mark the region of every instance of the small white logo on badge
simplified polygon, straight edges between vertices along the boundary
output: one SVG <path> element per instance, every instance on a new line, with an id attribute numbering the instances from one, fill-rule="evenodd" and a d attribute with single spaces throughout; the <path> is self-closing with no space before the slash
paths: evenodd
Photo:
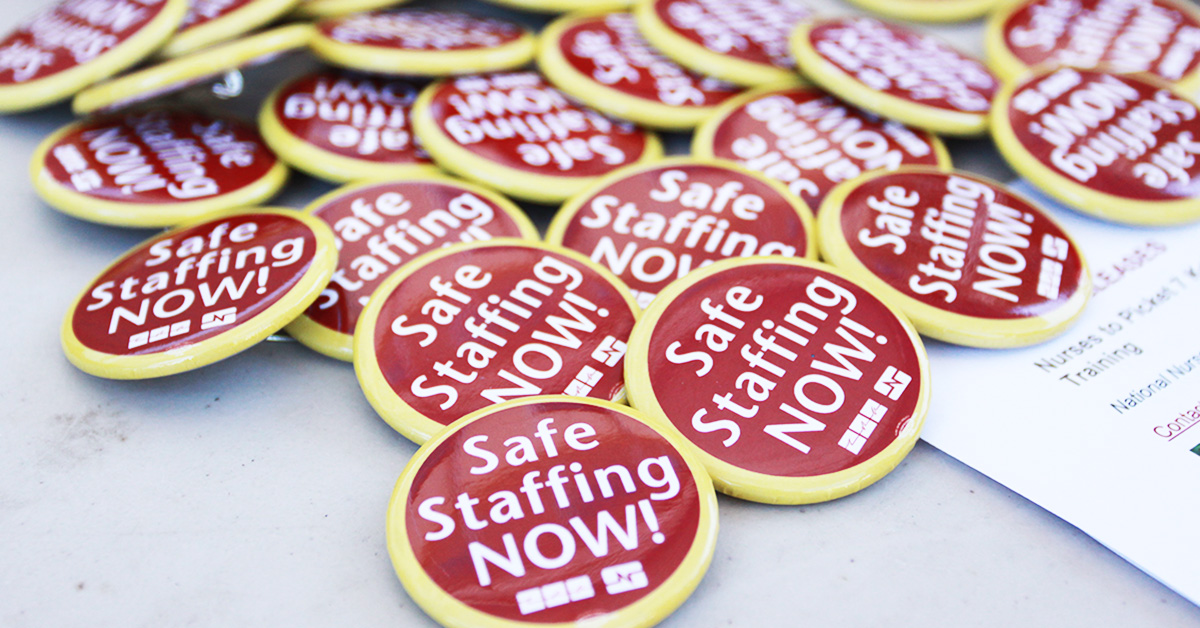
<path id="1" fill-rule="evenodd" d="M 516 594 L 516 599 L 520 612 L 525 615 L 567 604 L 593 598 L 595 593 L 590 577 L 584 575 L 521 591 Z"/>
<path id="2" fill-rule="evenodd" d="M 892 400 L 897 400 L 903 393 L 911 382 L 913 378 L 906 373 L 897 369 L 893 366 L 888 366 L 874 386 L 875 391 L 886 396 Z"/>
<path id="3" fill-rule="evenodd" d="M 611 595 L 637 590 L 647 587 L 649 583 L 648 578 L 640 561 L 632 562 L 611 566 L 601 570 L 601 577 L 605 584 L 607 592 Z"/>
<path id="4" fill-rule="evenodd" d="M 226 309 L 205 313 L 201 319 L 201 330 L 207 330 L 212 328 L 234 324 L 237 318 L 237 307 L 232 307 Z"/>

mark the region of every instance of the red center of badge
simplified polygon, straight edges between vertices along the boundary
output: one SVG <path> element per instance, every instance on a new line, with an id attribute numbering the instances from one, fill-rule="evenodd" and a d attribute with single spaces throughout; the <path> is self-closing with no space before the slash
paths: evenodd
<path id="1" fill-rule="evenodd" d="M 778 191 L 762 181 L 725 167 L 696 164 L 678 164 L 658 167 L 619 179 L 585 200 L 563 231 L 562 244 L 609 268 L 633 289 L 638 304 L 644 307 L 671 282 L 697 268 L 720 259 L 761 255 L 804 256 L 809 252 L 811 235 L 794 207 Z"/>
<path id="2" fill-rule="evenodd" d="M 927 132 L 913 130 L 897 122 L 884 120 L 848 105 L 816 88 L 794 88 L 765 94 L 741 106 L 723 119 L 714 131 L 712 150 L 714 156 L 739 162 L 748 168 L 785 183 L 792 193 L 803 198 L 815 212 L 825 196 L 836 184 L 858 177 L 864 172 L 881 169 L 893 170 L 903 165 L 939 165 L 934 136 Z"/>
<path id="3" fill-rule="evenodd" d="M 99 199 L 114 202 L 168 204 L 203 200 L 227 194 L 259 181 L 276 165 L 277 160 L 252 128 L 231 120 L 184 112 L 153 111 L 146 113 L 91 119 L 60 139 L 47 153 L 45 165 L 51 176 L 64 188 Z"/>
<path id="4" fill-rule="evenodd" d="M 933 37 L 870 18 L 858 17 L 823 22 L 812 28 L 809 34 L 809 42 L 820 56 L 866 86 L 889 95 L 931 107 L 965 113 L 984 114 L 989 111 L 992 98 L 999 86 L 998 81 L 983 64 L 962 54 Z"/>
<path id="5" fill-rule="evenodd" d="M 578 72 L 600 84 L 642 99 L 678 107 L 706 107 L 718 104 L 739 93 L 741 89 L 717 80 L 692 73 L 657 52 L 642 38 L 632 14 L 615 13 L 582 19 L 564 31 L 558 44 L 564 58 Z"/>
<path id="6" fill-rule="evenodd" d="M 1080 256 L 1061 229 L 1038 209 L 992 185 L 966 175 L 935 172 L 908 172 L 879 176 L 853 189 L 842 206 L 841 227 L 852 252 L 870 271 L 907 296 L 934 307 L 969 316 L 997 319 L 1037 317 L 1060 307 L 1075 294 L 1082 279 Z"/>
<path id="7" fill-rule="evenodd" d="M 92 61 L 136 34 L 162 12 L 168 0 L 66 0 L 41 12 L 20 26 L 0 43 L 0 86 L 24 83 L 49 76 Z"/>
<path id="8" fill-rule="evenodd" d="M 751 62 L 778 67 L 791 71 L 795 69 L 795 62 L 789 49 L 788 38 L 798 23 L 812 16 L 812 11 L 799 3 L 788 0 L 655 0 L 653 8 L 659 20 L 674 32 L 714 52 Z"/>
<path id="9" fill-rule="evenodd" d="M 1008 113 L 1009 123 L 1019 142 L 1042 164 L 1074 182 L 1105 194 L 1142 201 L 1165 201 L 1200 197 L 1200 123 L 1196 105 L 1172 92 L 1134 76 L 1116 76 L 1100 72 L 1067 68 L 1029 79 L 1014 90 Z"/>
<path id="10" fill-rule="evenodd" d="M 306 311 L 306 315 L 327 328 L 346 334 L 352 334 L 366 301 L 379 285 L 398 267 L 422 253 L 458 242 L 486 241 L 496 237 L 523 237 L 522 229 L 495 203 L 468 190 L 452 184 L 432 181 L 389 182 L 357 190 L 332 200 L 311 213 L 332 227 L 337 236 L 339 265 L 329 285 L 318 300 Z"/>
<path id="11" fill-rule="evenodd" d="M 257 316 L 289 292 L 308 270 L 316 254 L 316 236 L 308 226 L 295 218 L 273 214 L 244 214 L 219 219 L 161 237 L 118 262 L 94 282 L 75 310 L 72 322 L 74 334 L 84 346 L 100 352 L 126 356 L 159 353 L 212 338 Z"/>
<path id="12" fill-rule="evenodd" d="M 1200 64 L 1200 25 L 1192 15 L 1169 3 L 1158 0 L 1035 0 L 1014 11 L 1003 26 L 1005 44 L 1010 52 L 1028 66 L 1046 64 L 1091 68 L 1102 64 L 1113 73 L 1151 72 L 1166 80 L 1177 81 L 1189 74 Z"/>
<path id="13" fill-rule="evenodd" d="M 564 394 L 614 400 L 624 391 L 623 366 L 626 341 L 636 319 L 620 288 L 575 259 L 534 246 L 504 245 L 463 251 L 423 265 L 401 282 L 382 305 L 373 340 L 380 371 L 395 393 L 424 416 L 444 424 L 480 408 L 514 398 L 543 394 Z"/>
<path id="14" fill-rule="evenodd" d="M 627 607 L 655 590 L 678 569 L 694 543 L 700 522 L 700 495 L 692 473 L 673 445 L 651 428 L 615 411 L 567 402 L 549 402 L 504 410 L 470 423 L 439 444 L 417 472 L 406 503 L 406 533 L 415 558 L 439 587 L 461 602 L 490 615 L 514 621 L 571 624 Z"/>
<path id="15" fill-rule="evenodd" d="M 444 51 L 492 48 L 514 42 L 526 34 L 520 26 L 506 21 L 474 17 L 465 13 L 426 11 L 385 11 L 355 14 L 342 18 L 322 21 L 318 25 L 319 32 L 336 41 L 349 44 L 358 44 L 412 51 Z"/>
<path id="16" fill-rule="evenodd" d="M 323 71 L 303 77 L 291 83 L 280 92 L 275 103 L 275 114 L 281 125 L 294 136 L 323 150 L 349 158 L 387 164 L 427 164 L 432 163 L 411 132 L 409 116 L 420 86 L 410 82 L 335 71 Z"/>
<path id="17" fill-rule="evenodd" d="M 542 175 L 562 177 L 596 177 L 639 160 L 650 145 L 646 133 L 629 123 L 616 121 L 575 103 L 547 83 L 537 73 L 521 72 L 459 78 L 435 86 L 430 103 L 430 114 L 442 131 L 455 143 L 481 157 L 507 167 Z"/>
<path id="18" fill-rule="evenodd" d="M 180 30 L 185 30 L 199 26 L 223 17 L 259 0 L 190 0 L 189 10 Z"/>
<path id="19" fill-rule="evenodd" d="M 921 388 L 917 351 L 898 318 L 867 291 L 832 273 L 808 267 L 765 263 L 730 268 L 696 283 L 670 302 L 653 329 L 648 352 L 648 370 L 655 397 L 665 413 L 688 440 L 716 458 L 752 472 L 787 477 L 819 476 L 849 468 L 881 452 L 895 440 L 913 418 Z"/>

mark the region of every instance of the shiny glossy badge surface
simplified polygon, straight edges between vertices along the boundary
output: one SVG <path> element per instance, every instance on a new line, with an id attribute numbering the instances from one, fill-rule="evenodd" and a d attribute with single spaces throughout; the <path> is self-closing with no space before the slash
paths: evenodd
<path id="1" fill-rule="evenodd" d="M 315 300 L 332 275 L 337 258 L 331 231 L 320 221 L 291 210 L 259 208 L 215 215 L 154 237 L 131 250 L 104 271 L 80 294 L 62 322 L 62 348 L 72 363 L 89 374 L 112 379 L 148 379 L 193 370 L 238 353 L 278 331 Z"/>
<path id="2" fill-rule="evenodd" d="M 501 19 L 477 17 L 463 12 L 414 10 L 404 9 L 361 13 L 326 19 L 319 22 L 312 43 L 313 52 L 325 61 L 346 68 L 392 75 L 417 76 L 449 76 L 507 70 L 521 67 L 533 59 L 535 48 L 534 35 L 517 23 Z"/>
<path id="3" fill-rule="evenodd" d="M 411 121 L 412 106 L 423 83 L 410 80 L 331 69 L 325 69 L 301 76 L 279 87 L 264 103 L 258 117 L 259 127 L 264 139 L 279 156 L 297 169 L 330 182 L 346 182 L 371 179 L 384 179 L 440 172 L 416 138 Z"/>
<path id="4" fill-rule="evenodd" d="M 771 85 L 803 84 L 789 46 L 789 36 L 799 22 L 813 16 L 812 10 L 803 4 L 789 0 L 644 0 L 636 4 L 635 12 L 639 28 L 648 41 L 670 58 L 696 72 L 747 87 Z"/>
<path id="5" fill-rule="evenodd" d="M 640 312 L 625 287 L 613 274 L 579 254 L 559 247 L 517 240 L 495 239 L 487 242 L 456 245 L 420 256 L 391 275 L 369 300 L 355 331 L 353 358 L 360 385 L 381 418 L 412 441 L 422 444 L 447 425 L 469 413 L 506 400 L 542 394 L 562 394 L 622 402 L 626 393 L 622 368 L 628 337 Z"/>
<path id="6" fill-rule="evenodd" d="M 904 317 L 832 267 L 810 261 L 775 257 L 723 260 L 689 275 L 666 289 L 648 309 L 631 336 L 625 371 L 632 406 L 682 435 L 697 449 L 718 490 L 735 497 L 767 503 L 798 504 L 827 501 L 861 490 L 888 474 L 914 447 L 931 402 L 928 360 L 920 337 Z"/>
<path id="7" fill-rule="evenodd" d="M 999 150 L 1011 167 L 1047 194 L 1080 211 L 1109 220 L 1139 225 L 1168 225 L 1200 220 L 1200 130 L 1200 105 L 1165 82 L 1148 75 L 1118 75 L 1096 70 L 1058 69 L 1048 68 L 1006 85 L 997 98 L 991 121 L 992 135 Z"/>
<path id="8" fill-rule="evenodd" d="M 800 197 L 816 212 L 827 194 L 838 184 L 875 169 L 892 170 L 907 165 L 935 165 L 948 169 L 951 165 L 950 155 L 940 138 L 927 131 L 911 128 L 857 108 L 816 87 L 767 87 L 750 91 L 727 102 L 695 132 L 691 145 L 693 156 L 731 160 L 783 183 L 793 195 Z"/>
<path id="9" fill-rule="evenodd" d="M 840 186 L 829 196 L 819 222 L 823 258 L 895 304 L 923 335 L 952 343 L 982 347 L 1018 347 L 1042 342 L 1065 331 L 1082 312 L 1092 292 L 1090 273 L 1079 247 L 1048 213 L 996 182 L 969 173 L 925 167 L 868 175 Z"/>
<path id="10" fill-rule="evenodd" d="M 414 107 L 413 122 L 418 137 L 438 165 L 465 178 L 487 185 L 511 196 L 544 204 L 561 202 L 607 174 L 623 166 L 656 160 L 662 157 L 662 146 L 657 136 L 628 122 L 614 120 L 571 100 L 534 72 L 516 72 L 448 79 L 425 88 Z"/>
<path id="11" fill-rule="evenodd" d="M 519 238 L 538 241 L 538 231 L 520 208 L 502 196 L 487 189 L 442 175 L 418 175 L 386 181 L 347 185 L 318 198 L 306 208 L 306 212 L 328 224 L 335 232 L 340 264 L 318 301 L 287 327 L 287 331 L 302 343 L 326 355 L 347 361 L 352 360 L 353 334 L 366 302 L 387 277 L 400 266 L 424 253 L 459 242 L 482 242 L 497 238 Z"/>
<path id="12" fill-rule="evenodd" d="M 640 306 L 645 307 L 671 282 L 706 264 L 720 259 L 769 255 L 816 258 L 815 224 L 809 207 L 779 184 L 729 162 L 688 158 L 672 158 L 652 165 L 627 168 L 610 175 L 564 204 L 552 221 L 546 236 L 547 242 L 563 245 L 605 265 L 628 285 Z"/>
<path id="13" fill-rule="evenodd" d="M 36 150 L 29 168 L 35 190 L 51 207 L 84 220 L 127 227 L 163 227 L 176 225 L 208 213 L 259 204 L 274 196 L 287 181 L 288 168 L 276 158 L 254 129 L 235 120 L 188 111 L 164 109 L 89 118 L 69 125 L 47 138 Z"/>
<path id="14" fill-rule="evenodd" d="M 567 16 L 544 28 L 537 58 L 539 68 L 552 83 L 572 97 L 607 114 L 655 128 L 682 130 L 693 128 L 712 114 L 715 107 L 741 92 L 743 88 L 687 70 L 653 48 L 642 36 L 632 14 L 626 12 Z"/>
<path id="15" fill-rule="evenodd" d="M 801 23 L 791 37 L 792 50 L 801 72 L 824 89 L 863 109 L 900 122 L 941 134 L 960 136 L 976 136 L 985 134 L 992 100 L 1001 83 L 982 62 L 972 58 L 933 37 L 908 27 L 863 16 L 852 17 L 815 19 Z"/>
<path id="16" fill-rule="evenodd" d="M 632 409 L 603 402 L 549 395 L 487 408 L 458 421 L 419 450 L 401 474 L 388 509 L 387 544 L 397 575 L 415 601 L 444 626 L 502 628 L 545 626 L 648 627 L 662 620 L 684 602 L 700 581 L 713 557 L 717 528 L 717 502 L 710 479 L 679 437 L 659 431 Z"/>

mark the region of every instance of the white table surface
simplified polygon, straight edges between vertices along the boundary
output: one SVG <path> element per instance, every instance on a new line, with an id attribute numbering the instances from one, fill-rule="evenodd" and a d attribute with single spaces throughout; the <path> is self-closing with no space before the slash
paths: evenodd
<path id="1" fill-rule="evenodd" d="M 38 141 L 71 119 L 66 106 L 0 118 L 0 261 L 6 302 L 0 314 L 0 626 L 433 626 L 401 588 L 385 551 L 384 514 L 395 478 L 416 448 L 378 418 L 364 399 L 349 365 L 324 358 L 294 343 L 266 343 L 201 371 L 145 382 L 104 381 L 74 370 L 61 354 L 57 328 L 72 298 L 100 269 L 150 233 L 97 226 L 59 214 L 39 201 L 28 182 L 27 161 Z M 673 627 L 742 626 L 1200 626 L 1200 610 L 1060 519 L 922 442 L 893 474 L 861 493 L 825 505 L 772 507 L 721 497 L 717 556 L 695 595 L 662 625 Z M 950 143 L 958 166 L 1003 178 L 1011 177 L 986 140 Z M 250 72 L 251 92 L 231 106 L 246 113 L 272 84 L 310 63 L 294 60 Z M 277 204 L 299 207 L 331 186 L 297 175 Z M 5 31 L 48 0 L 6 0 L 0 13 L 0 30 Z M 965 49 L 979 53 L 981 23 L 934 29 Z M 481 12 L 515 15 L 476 1 L 436 3 Z M 1188 534 L 1195 522 L 1177 523 L 1157 533 Z M 809 5 L 844 13 L 843 5 L 809 0 Z M 533 207 L 534 218 L 544 225 L 551 210 Z M 933 415 L 929 421 L 971 420 Z M 189 97 L 218 102 L 201 92 Z"/>

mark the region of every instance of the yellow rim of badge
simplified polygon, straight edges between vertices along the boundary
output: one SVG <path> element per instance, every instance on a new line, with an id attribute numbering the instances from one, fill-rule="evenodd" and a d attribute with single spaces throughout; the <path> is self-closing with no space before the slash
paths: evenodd
<path id="1" fill-rule="evenodd" d="M 1016 81 L 1026 74 L 1037 70 L 1037 66 L 1030 66 L 1015 56 L 1006 43 L 1004 30 L 1006 24 L 1013 14 L 1031 4 L 1035 0 L 1002 0 L 988 18 L 984 34 L 984 47 L 988 65 L 997 76 L 1006 83 Z M 1193 94 L 1200 90 L 1200 63 L 1195 68 L 1175 82 L 1175 89 L 1186 94 Z M 1200 22 L 1200 8 L 1186 1 L 1178 2 L 1171 0 L 1156 0 Z"/>
<path id="2" fill-rule="evenodd" d="M 303 18 L 315 18 L 334 17 L 353 13 L 383 9 L 406 4 L 412 0 L 302 0 L 296 9 L 295 16 Z"/>
<path id="3" fill-rule="evenodd" d="M 22 84 L 0 86 L 0 112 L 18 112 L 39 108 L 68 98 L 90 85 L 103 80 L 139 62 L 152 54 L 177 31 L 188 12 L 189 0 L 166 0 L 166 5 L 155 18 L 134 35 L 91 61 L 49 76 Z"/>
<path id="4" fill-rule="evenodd" d="M 920 338 L 908 319 L 881 298 L 882 305 L 897 318 L 915 348 L 921 384 L 912 419 L 883 451 L 853 466 L 828 474 L 800 477 L 785 477 L 754 472 L 724 461 L 693 445 L 691 450 L 699 456 L 718 491 L 735 497 L 763 503 L 791 505 L 824 502 L 857 492 L 884 477 L 900 463 L 916 443 L 928 412 L 930 401 L 930 374 L 927 354 Z M 630 405 L 643 412 L 658 424 L 686 439 L 661 408 L 653 388 L 649 371 L 649 342 L 667 307 L 685 291 L 700 282 L 727 269 L 758 264 L 787 264 L 817 269 L 844 277 L 844 273 L 831 266 L 810 260 L 776 257 L 757 257 L 721 260 L 698 270 L 670 284 L 652 303 L 631 335 L 625 366 L 625 378 Z"/>
<path id="5" fill-rule="evenodd" d="M 435 93 L 444 83 L 437 82 L 424 89 L 414 104 L 411 117 L 413 129 L 427 151 L 439 166 L 459 176 L 494 188 L 511 196 L 538 203 L 561 203 L 601 177 L 554 176 L 524 171 L 478 156 L 457 143 L 444 133 L 432 116 L 430 104 Z M 663 156 L 662 144 L 656 134 L 643 130 L 646 141 L 645 149 L 640 157 L 629 165 L 656 161 Z"/>
<path id="6" fill-rule="evenodd" d="M 713 51 L 677 33 L 661 20 L 654 9 L 654 0 L 641 0 L 634 6 L 634 12 L 640 31 L 650 44 L 681 65 L 695 71 L 733 84 L 749 87 L 768 85 L 782 86 L 793 85 L 798 86 L 807 83 L 795 69 L 780 68 L 770 64 L 758 63 Z"/>
<path id="7" fill-rule="evenodd" d="M 715 158 L 716 132 L 732 115 L 747 104 L 770 94 L 796 89 L 820 89 L 801 85 L 770 85 L 747 91 L 721 104 L 713 114 L 695 131 L 691 145 L 692 155 L 704 158 Z M 951 157 L 943 141 L 936 135 L 929 133 L 927 137 L 923 137 L 932 147 L 938 166 L 944 169 L 952 168 Z M 847 103 L 852 108 L 862 110 L 856 106 Z M 922 129 L 914 129 L 918 132 L 928 132 Z"/>
<path id="8" fill-rule="evenodd" d="M 462 188 L 493 203 L 517 225 L 526 240 L 536 242 L 539 237 L 537 228 L 517 205 L 503 196 L 488 189 L 448 176 L 430 173 L 396 177 L 383 181 L 367 181 L 341 187 L 322 196 L 310 203 L 303 211 L 309 215 L 338 199 L 351 196 L 365 189 L 391 183 L 427 183 L 448 185 Z M 306 346 L 324 355 L 347 362 L 353 362 L 354 335 L 338 332 L 319 323 L 303 313 L 285 328 L 289 334 Z"/>
<path id="9" fill-rule="evenodd" d="M 518 9 L 546 13 L 559 13 L 571 11 L 610 11 L 623 9 L 633 5 L 636 0 L 484 0 L 488 3 Z"/>
<path id="10" fill-rule="evenodd" d="M 164 57 L 178 57 L 240 36 L 267 24 L 284 15 L 297 6 L 300 0 L 253 0 L 253 1 L 219 17 L 180 32 L 167 42 L 158 54 Z"/>
<path id="11" fill-rule="evenodd" d="M 43 141 L 35 151 L 30 164 L 30 176 L 36 192 L 50 206 L 64 213 L 87 221 L 123 227 L 146 228 L 171 227 L 216 212 L 259 204 L 273 197 L 286 183 L 289 173 L 287 166 L 279 160 L 258 180 L 230 192 L 201 200 L 166 203 L 125 203 L 97 198 L 71 190 L 54 179 L 45 167 L 46 160 L 51 150 L 62 138 L 75 132 L 78 128 L 91 122 L 84 119 L 71 124 L 55 132 Z"/>
<path id="12" fill-rule="evenodd" d="M 853 252 L 842 229 L 841 219 L 845 201 L 854 190 L 877 177 L 894 175 L 899 173 L 946 172 L 935 168 L 909 166 L 890 172 L 873 172 L 839 185 L 825 198 L 818 214 L 818 231 L 822 258 L 881 298 L 887 300 L 903 312 L 922 335 L 954 344 L 984 348 L 1007 348 L 1025 346 L 1038 343 L 1058 335 L 1071 325 L 1082 313 L 1092 291 L 1091 276 L 1081 250 L 1062 226 L 1030 199 L 1019 194 L 996 181 L 971 173 L 963 175 L 979 180 L 1020 199 L 1040 210 L 1043 216 L 1059 227 L 1075 253 L 1080 256 L 1081 272 L 1080 283 L 1069 300 L 1047 315 L 1017 319 L 983 318 L 956 313 L 924 303 L 895 288 L 869 269 Z"/>
<path id="13" fill-rule="evenodd" d="M 696 457 L 691 445 L 674 433 L 662 430 L 655 423 L 627 407 L 592 399 L 558 396 L 539 396 L 510 401 L 474 412 L 459 420 L 419 449 L 402 471 L 390 500 L 387 516 L 387 545 L 395 571 L 407 592 L 427 614 L 443 625 L 455 628 L 519 628 L 529 626 L 548 628 L 568 628 L 585 625 L 591 628 L 647 628 L 663 620 L 687 600 L 707 572 L 715 550 L 718 524 L 718 505 L 712 482 Z M 601 408 L 622 414 L 654 429 L 676 449 L 686 464 L 697 487 L 699 507 L 699 519 L 695 538 L 678 568 L 661 584 L 638 601 L 611 613 L 571 623 L 526 622 L 503 619 L 472 608 L 448 593 L 432 580 L 412 550 L 406 523 L 408 497 L 416 476 L 439 445 L 469 424 L 510 408 L 554 401 L 566 401 Z"/>
<path id="14" fill-rule="evenodd" d="M 988 118 L 987 112 L 976 114 L 927 106 L 874 89 L 864 84 L 821 56 L 810 43 L 809 34 L 814 27 L 822 24 L 825 20 L 803 22 L 793 33 L 791 39 L 791 49 L 803 74 L 822 88 L 865 111 L 870 111 L 914 127 L 926 129 L 935 133 L 957 136 L 978 136 L 986 133 Z"/>
<path id="15" fill-rule="evenodd" d="M 512 238 L 497 238 L 486 242 L 459 244 L 426 253 L 410 261 L 391 274 L 376 290 L 360 317 L 354 333 L 353 362 L 358 380 L 370 404 L 385 421 L 408 439 L 418 444 L 424 443 L 444 429 L 446 425 L 428 417 L 411 406 L 391 388 L 379 366 L 374 345 L 375 331 L 383 305 L 401 282 L 420 269 L 448 256 L 470 249 L 510 246 L 521 247 L 556 253 L 568 257 L 600 274 L 623 297 L 637 321 L 641 312 L 624 283 L 610 271 L 577 252 L 558 246 Z M 625 400 L 623 396 L 615 401 L 620 404 Z"/>
<path id="16" fill-rule="evenodd" d="M 1020 141 L 1010 123 L 1011 101 L 1015 90 L 1058 69 L 1051 67 L 1025 77 L 1021 83 L 1007 82 L 1003 84 L 994 101 L 991 122 L 992 137 L 1003 158 L 1018 174 L 1027 179 L 1044 193 L 1083 213 L 1109 220 L 1133 225 L 1150 226 L 1176 225 L 1200 219 L 1200 196 L 1176 200 L 1150 201 L 1126 198 L 1101 192 L 1079 183 L 1041 163 Z M 1147 74 L 1132 75 L 1171 92 L 1174 96 L 1200 106 L 1196 100 L 1180 92 L 1175 86 Z"/>
<path id="17" fill-rule="evenodd" d="M 308 142 L 289 131 L 280 121 L 276 108 L 280 94 L 290 86 L 286 84 L 274 90 L 264 103 L 258 115 L 259 131 L 267 145 L 282 159 L 290 165 L 315 177 L 336 183 L 347 183 L 352 181 L 397 178 L 424 175 L 435 175 L 441 171 L 434 163 L 391 163 L 355 158 L 329 151 Z"/>
<path id="18" fill-rule="evenodd" d="M 651 163 L 627 166 L 605 176 L 567 201 L 555 214 L 547 230 L 545 238 L 547 243 L 562 246 L 568 228 L 577 215 L 584 207 L 585 203 L 603 190 L 620 181 L 653 169 L 683 166 L 709 166 L 727 169 L 767 185 L 788 203 L 799 219 L 808 238 L 807 248 L 803 257 L 816 260 L 817 254 L 816 221 L 812 211 L 805 201 L 793 194 L 781 183 L 731 161 L 707 157 L 671 157 Z"/>
<path id="19" fill-rule="evenodd" d="M 1007 0 L 847 0 L 851 3 L 881 16 L 900 20 L 937 23 L 945 23 L 962 22 L 982 17 Z"/>
<path id="20" fill-rule="evenodd" d="M 76 114 L 85 114 L 105 110 L 112 110 L 191 86 L 210 77 L 216 77 L 266 58 L 304 47 L 312 35 L 313 27 L 305 24 L 295 24 L 281 27 L 166 61 L 157 65 L 96 85 L 77 94 L 71 106 Z"/>
<path id="21" fill-rule="evenodd" d="M 88 295 L 91 281 L 74 301 L 64 318 L 61 328 L 62 347 L 70 362 L 85 372 L 103 378 L 128 380 L 161 377 L 194 370 L 234 355 L 263 340 L 280 329 L 309 306 L 326 286 L 336 267 L 337 257 L 333 234 L 323 222 L 294 210 L 279 208 L 251 208 L 210 214 L 164 234 L 158 234 L 137 245 L 95 277 L 101 277 L 111 268 L 150 243 L 183 229 L 221 218 L 247 214 L 272 214 L 286 216 L 301 221 L 312 230 L 316 238 L 316 252 L 310 266 L 298 283 L 276 302 L 247 322 L 239 322 L 226 331 L 196 343 L 157 354 L 124 356 L 97 351 L 83 345 L 73 331 L 74 313 Z"/>
<path id="22" fill-rule="evenodd" d="M 533 34 L 524 29 L 520 37 L 514 41 L 495 47 L 464 50 L 406 50 L 375 45 L 338 42 L 317 29 L 310 43 L 313 52 L 323 60 L 341 67 L 390 75 L 421 76 L 440 76 L 483 73 L 518 68 L 530 62 L 535 54 L 537 41 Z"/>
<path id="23" fill-rule="evenodd" d="M 578 14 L 573 13 L 549 24 L 542 33 L 537 53 L 537 64 L 547 79 L 566 94 L 601 112 L 650 127 L 671 130 L 687 130 L 693 128 L 711 116 L 717 105 L 702 106 L 676 106 L 631 95 L 603 84 L 580 72 L 563 56 L 560 43 L 565 31 L 584 21 L 588 21 L 607 14 L 603 13 Z"/>

